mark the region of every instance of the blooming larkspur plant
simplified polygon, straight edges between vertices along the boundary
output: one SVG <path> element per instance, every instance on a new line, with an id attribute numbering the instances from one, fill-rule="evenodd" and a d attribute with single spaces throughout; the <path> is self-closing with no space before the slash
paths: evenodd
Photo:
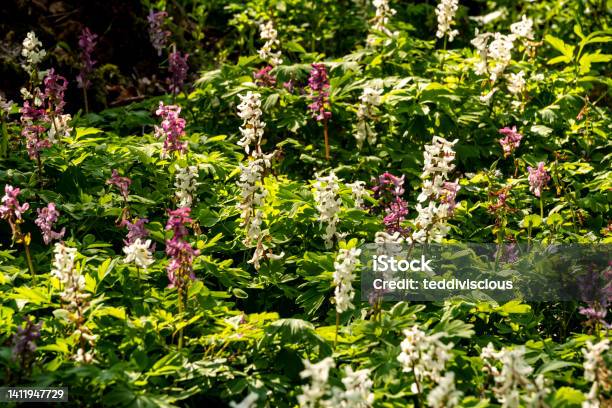
<path id="1" fill-rule="evenodd" d="M 340 249 L 334 263 L 335 271 L 333 275 L 333 279 L 335 286 L 335 298 L 336 310 L 338 313 L 342 313 L 347 310 L 355 308 L 352 302 L 355 293 L 352 284 L 355 278 L 354 273 L 359 261 L 360 249 L 352 248 L 348 249 Z"/>
<path id="2" fill-rule="evenodd" d="M 377 133 L 376 132 L 368 121 L 374 121 L 377 117 L 377 107 L 380 105 L 381 101 L 382 90 L 380 89 L 369 87 L 365 87 L 360 98 L 360 103 L 357 112 L 357 123 L 355 126 L 355 131 L 354 136 L 357 142 L 358 149 L 361 149 L 365 140 L 371 145 L 375 144 L 376 142 Z"/>
<path id="3" fill-rule="evenodd" d="M 197 166 L 192 166 L 180 167 L 179 165 L 175 165 L 176 169 L 174 187 L 175 185 L 175 195 L 179 207 L 191 207 L 194 199 L 193 195 L 195 192 L 198 184 L 197 180 L 199 175 Z"/>
<path id="4" fill-rule="evenodd" d="M 545 162 L 539 162 L 536 168 L 528 166 L 528 176 L 529 188 L 532 193 L 537 197 L 541 197 L 542 190 L 547 184 L 550 179 L 549 175 L 545 168 Z"/>
<path id="5" fill-rule="evenodd" d="M 372 3 L 375 8 L 375 16 L 372 21 L 372 25 L 371 26 L 373 30 L 380 32 L 389 37 L 395 36 L 394 35 L 387 26 L 391 17 L 396 14 L 396 10 L 390 7 L 389 0 L 373 0 Z M 374 45 L 376 42 L 376 37 L 373 35 L 369 35 L 367 39 L 368 45 Z"/>
<path id="6" fill-rule="evenodd" d="M 156 115 L 162 118 L 161 126 L 155 126 L 155 136 L 159 138 L 164 138 L 162 153 L 163 158 L 170 152 L 184 153 L 187 149 L 188 145 L 186 141 L 181 141 L 181 139 L 185 134 L 186 120 L 180 117 L 181 108 L 176 105 L 164 105 L 164 103 L 160 101 L 158 109 L 156 111 Z"/>
<path id="7" fill-rule="evenodd" d="M 436 34 L 437 38 L 442 38 L 448 35 L 448 41 L 452 42 L 459 33 L 457 29 L 451 29 L 454 24 L 454 18 L 458 8 L 458 0 L 441 0 L 435 11 L 437 18 L 438 26 Z"/>
<path id="8" fill-rule="evenodd" d="M 243 147 L 246 153 L 249 154 L 252 150 L 252 145 L 254 145 L 256 152 L 261 153 L 260 145 L 266 124 L 261 119 L 262 114 L 261 107 L 261 94 L 249 91 L 244 95 L 238 94 L 241 102 L 237 107 L 238 109 L 238 115 L 243 121 L 240 131 L 242 137 L 238 143 L 238 145 Z"/>
<path id="9" fill-rule="evenodd" d="M 18 327 L 16 332 L 13 336 L 12 342 L 13 344 L 11 351 L 12 351 L 12 358 L 18 361 L 22 369 L 27 370 L 30 366 L 34 357 L 34 353 L 36 350 L 36 342 L 41 336 L 40 331 L 43 324 L 42 322 L 34 323 L 34 320 L 28 316 L 21 327 Z"/>
<path id="10" fill-rule="evenodd" d="M 53 240 L 58 240 L 64 237 L 65 232 L 65 228 L 63 228 L 58 232 L 53 231 L 53 226 L 59 217 L 59 213 L 56 208 L 55 203 L 51 202 L 47 206 L 37 210 L 38 217 L 35 221 L 35 223 L 40 229 L 43 235 L 43 239 L 45 244 L 49 245 Z"/>
<path id="11" fill-rule="evenodd" d="M 37 73 L 37 68 L 40 63 L 45 56 L 47 52 L 42 48 L 42 44 L 33 31 L 29 31 L 26 37 L 23 41 L 21 54 L 25 61 L 22 64 L 23 69 L 31 75 Z"/>
<path id="12" fill-rule="evenodd" d="M 134 263 L 138 267 L 147 270 L 148 266 L 154 263 L 151 253 L 151 240 L 141 240 L 141 238 L 136 238 L 133 242 L 124 246 L 123 251 L 126 256 L 124 260 L 125 263 Z"/>
<path id="13" fill-rule="evenodd" d="M 193 224 L 193 220 L 190 216 L 191 209 L 188 207 L 181 207 L 175 210 L 168 210 L 169 217 L 165 229 L 173 231 L 173 235 L 171 239 L 166 240 L 166 253 L 170 258 L 167 268 L 168 279 L 170 288 L 179 288 L 179 290 L 183 290 L 188 281 L 195 279 L 192 266 L 194 258 L 199 255 L 199 251 L 193 248 L 191 244 L 186 239 L 188 235 L 187 225 Z"/>
<path id="14" fill-rule="evenodd" d="M 98 35 L 91 32 L 90 28 L 85 27 L 80 34 L 78 44 L 80 48 L 81 69 L 77 77 L 77 83 L 79 87 L 87 89 L 91 86 L 91 75 L 93 72 L 96 62 L 93 58 L 93 52 L 97 44 Z"/>
<path id="15" fill-rule="evenodd" d="M 329 110 L 329 81 L 325 65 L 320 63 L 313 63 L 308 82 L 310 89 L 310 96 L 312 103 L 308 106 L 314 118 L 318 121 L 325 121 L 331 118 L 332 114 Z"/>
<path id="16" fill-rule="evenodd" d="M 129 188 L 132 182 L 132 180 L 128 177 L 120 176 L 117 170 L 113 168 L 111 176 L 106 182 L 107 184 L 112 185 L 118 188 L 120 193 L 123 198 L 124 202 L 127 202 L 129 194 Z"/>
<path id="17" fill-rule="evenodd" d="M 4 189 L 5 193 L 1 200 L 0 211 L 0 218 L 7 220 L 11 228 L 12 232 L 13 240 L 17 240 L 21 239 L 21 235 L 19 225 L 23 221 L 22 216 L 29 208 L 29 203 L 20 204 L 18 197 L 21 191 L 20 189 L 7 184 Z"/>
<path id="18" fill-rule="evenodd" d="M 323 235 L 326 248 L 333 248 L 333 238 L 341 236 L 337 232 L 337 225 L 339 221 L 338 213 L 341 211 L 342 202 L 339 196 L 339 178 L 332 172 L 327 176 L 317 176 L 314 186 L 314 198 L 319 215 L 318 219 L 322 225 L 325 224 L 325 231 Z"/>
<path id="19" fill-rule="evenodd" d="M 170 54 L 168 60 L 169 65 L 168 69 L 171 74 L 169 80 L 170 88 L 170 92 L 177 95 L 182 91 L 185 85 L 189 68 L 187 62 L 189 54 L 185 53 L 183 54 L 179 51 L 175 51 Z"/>
<path id="20" fill-rule="evenodd" d="M 258 52 L 260 58 L 268 63 L 272 66 L 276 66 L 282 64 L 281 52 L 278 48 L 280 43 L 277 37 L 278 33 L 274 26 L 273 22 L 271 20 L 259 25 L 260 35 L 261 39 L 266 41 L 262 47 Z"/>
<path id="21" fill-rule="evenodd" d="M 167 12 L 163 11 L 156 11 L 150 10 L 147 20 L 149 25 L 148 29 L 150 41 L 154 49 L 158 52 L 158 56 L 161 56 L 165 46 L 171 33 L 165 29 L 166 24 L 166 20 L 168 16 Z"/>
<path id="22" fill-rule="evenodd" d="M 504 157 L 508 157 L 518 148 L 523 137 L 517 130 L 516 126 L 511 127 L 513 128 L 505 127 L 499 130 L 499 133 L 505 137 L 501 139 L 500 138 L 499 142 L 503 149 Z"/>

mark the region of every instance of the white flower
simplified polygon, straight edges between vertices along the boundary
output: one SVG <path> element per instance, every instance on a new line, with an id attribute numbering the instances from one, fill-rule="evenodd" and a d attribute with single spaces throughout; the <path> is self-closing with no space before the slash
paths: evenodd
<path id="1" fill-rule="evenodd" d="M 369 191 L 365 187 L 365 182 L 358 180 L 352 183 L 347 183 L 346 186 L 351 188 L 351 195 L 354 201 L 355 208 L 362 208 L 364 202 L 363 198 L 369 195 Z"/>
<path id="2" fill-rule="evenodd" d="M 229 404 L 231 408 L 253 408 L 256 406 L 256 402 L 258 399 L 258 394 L 252 392 L 244 398 L 244 400 L 239 403 L 234 402 L 230 402 Z"/>
<path id="3" fill-rule="evenodd" d="M 612 372 L 607 368 L 604 356 L 610 348 L 610 339 L 604 339 L 595 344 L 589 341 L 586 342 L 586 346 L 582 351 L 584 358 L 584 377 L 587 381 L 591 381 L 592 385 L 586 400 L 582 404 L 582 408 L 600 408 L 599 393 L 600 386 L 605 388 L 610 386 L 609 380 L 612 376 Z"/>
<path id="4" fill-rule="evenodd" d="M 2 95 L 0 95 L 0 114 L 6 114 L 8 115 L 14 104 L 15 103 L 11 100 L 7 100 L 2 97 Z"/>
<path id="5" fill-rule="evenodd" d="M 512 51 L 514 47 L 514 41 L 516 37 L 514 34 L 506 35 L 499 33 L 485 33 L 479 34 L 476 29 L 476 36 L 471 42 L 477 50 L 480 60 L 475 64 L 474 71 L 479 75 L 488 74 L 491 81 L 494 82 L 499 79 L 512 59 Z"/>
<path id="6" fill-rule="evenodd" d="M 177 205 L 180 207 L 190 207 L 193 203 L 193 194 L 196 190 L 198 184 L 197 179 L 199 174 L 197 166 L 192 166 L 180 167 L 179 165 L 175 165 L 176 172 L 174 185 L 176 189 L 175 191 L 175 195 L 178 201 Z"/>
<path id="7" fill-rule="evenodd" d="M 453 30 L 451 25 L 454 25 L 454 18 L 458 8 L 458 0 L 441 0 L 437 7 L 435 11 L 437 16 L 438 26 L 436 35 L 438 38 L 442 38 L 446 35 L 448 35 L 449 42 L 453 41 L 455 36 L 459 34 L 458 30 Z"/>
<path id="8" fill-rule="evenodd" d="M 21 65 L 27 72 L 31 73 L 42 60 L 46 54 L 46 50 L 42 49 L 41 50 L 42 44 L 38 39 L 33 31 L 27 33 L 27 35 L 22 44 L 22 50 L 21 55 L 25 58 L 25 62 Z"/>
<path id="9" fill-rule="evenodd" d="M 335 271 L 333 275 L 333 280 L 336 287 L 335 290 L 335 297 L 336 309 L 339 314 L 349 309 L 353 309 L 352 299 L 354 298 L 355 293 L 352 284 L 355 278 L 354 273 L 359 261 L 360 249 L 353 248 L 349 249 L 340 249 L 334 263 Z"/>
<path id="10" fill-rule="evenodd" d="M 132 244 L 124 246 L 123 251 L 126 256 L 124 260 L 125 263 L 134 263 L 138 267 L 143 268 L 145 271 L 154 261 L 150 252 L 151 240 L 142 241 L 138 237 Z"/>
<path id="11" fill-rule="evenodd" d="M 525 38 L 529 40 L 533 40 L 534 38 L 533 24 L 533 20 L 528 18 L 524 15 L 523 15 L 520 21 L 511 25 L 510 28 L 511 33 L 513 34 L 518 38 Z"/>
<path id="12" fill-rule="evenodd" d="M 376 142 L 376 137 L 377 135 L 373 128 L 366 122 L 376 120 L 376 107 L 380 105 L 380 101 L 382 93 L 381 89 L 366 87 L 360 97 L 360 103 L 357 112 L 357 119 L 356 130 L 354 136 L 357 141 L 358 148 L 362 147 L 364 141 L 367 139 L 369 144 L 372 145 Z"/>
<path id="13" fill-rule="evenodd" d="M 383 33 L 388 36 L 395 36 L 387 27 L 388 22 L 390 17 L 396 14 L 396 10 L 395 10 L 389 6 L 389 0 L 373 0 L 372 3 L 376 10 L 375 15 L 372 26 L 373 30 L 379 31 Z M 374 36 L 369 36 L 366 42 L 370 45 L 373 45 L 376 40 Z"/>
<path id="14" fill-rule="evenodd" d="M 521 70 L 518 74 L 510 73 L 507 78 L 508 84 L 508 91 L 515 95 L 522 94 L 525 88 L 526 82 L 524 77 L 525 75 L 524 71 Z"/>
<path id="15" fill-rule="evenodd" d="M 239 128 L 243 138 L 237 143 L 244 148 L 246 153 L 249 154 L 251 149 L 251 144 L 255 144 L 258 152 L 262 137 L 264 133 L 265 122 L 260 120 L 262 113 L 261 108 L 261 96 L 259 93 L 255 93 L 248 91 L 246 95 L 238 95 L 242 102 L 238 106 L 238 115 L 243 121 L 242 127 Z"/>
<path id="16" fill-rule="evenodd" d="M 73 128 L 69 126 L 71 119 L 72 119 L 70 114 L 62 114 L 62 115 L 53 116 L 53 120 L 50 128 L 48 132 L 48 137 L 51 143 L 55 144 L 63 138 L 69 137 L 71 132 Z"/>
<path id="17" fill-rule="evenodd" d="M 404 330 L 405 338 L 400 345 L 401 352 L 396 359 L 401 363 L 404 372 L 412 372 L 415 378 L 411 388 L 414 393 L 423 391 L 418 389 L 418 384 L 423 384 L 424 380 L 428 380 L 434 383 L 440 382 L 442 373 L 451 356 L 450 351 L 453 347 L 452 343 L 446 344 L 442 343 L 440 339 L 446 333 L 437 333 L 432 335 L 428 335 L 415 324 L 412 328 Z"/>
<path id="18" fill-rule="evenodd" d="M 370 377 L 370 369 L 364 369 L 355 371 L 349 366 L 345 366 L 345 377 L 341 380 L 344 385 L 345 389 L 343 390 L 337 387 L 332 388 L 332 399 L 323 402 L 322 406 L 332 408 L 367 408 L 371 407 L 374 400 L 374 395 L 371 391 L 373 383 Z"/>
<path id="19" fill-rule="evenodd" d="M 454 372 L 447 372 L 440 380 L 437 386 L 432 390 L 430 392 L 427 398 L 428 406 L 434 408 L 452 408 L 458 406 L 462 392 L 455 390 Z"/>
<path id="20" fill-rule="evenodd" d="M 502 404 L 502 408 L 512 408 L 519 407 L 520 403 L 521 391 L 533 392 L 534 385 L 529 378 L 534 369 L 524 360 L 525 346 L 516 347 L 512 349 L 504 348 L 500 351 L 496 351 L 491 343 L 481 351 L 481 357 L 485 362 L 484 370 L 492 376 L 496 384 L 493 390 L 496 398 Z M 498 362 L 502 364 L 501 371 L 493 364 Z"/>
<path id="21" fill-rule="evenodd" d="M 318 219 L 322 225 L 324 222 L 326 225 L 323 237 L 327 248 L 333 247 L 333 238 L 338 236 L 336 226 L 339 221 L 338 213 L 340 212 L 342 202 L 338 195 L 339 189 L 339 180 L 332 171 L 328 176 L 317 176 L 316 181 L 313 185 L 315 189 L 314 194 L 314 198 L 319 215 Z"/>
<path id="22" fill-rule="evenodd" d="M 318 363 L 313 364 L 307 360 L 303 360 L 304 370 L 299 374 L 302 379 L 310 378 L 311 383 L 306 385 L 302 386 L 302 394 L 297 397 L 300 408 L 301 407 L 315 408 L 319 406 L 319 402 L 325 397 L 328 387 L 329 370 L 336 365 L 331 357 L 327 357 Z"/>
<path id="23" fill-rule="evenodd" d="M 265 40 L 264 44 L 258 52 L 260 58 L 266 61 L 271 65 L 274 66 L 282 64 L 281 54 L 280 50 L 275 51 L 279 46 L 280 42 L 277 38 L 277 30 L 275 29 L 272 21 L 267 21 L 266 23 L 259 26 L 261 39 Z"/>
<path id="24" fill-rule="evenodd" d="M 479 97 L 480 101 L 485 104 L 487 105 L 490 103 L 491 99 L 495 93 L 499 89 L 495 88 L 492 88 L 488 93 Z"/>

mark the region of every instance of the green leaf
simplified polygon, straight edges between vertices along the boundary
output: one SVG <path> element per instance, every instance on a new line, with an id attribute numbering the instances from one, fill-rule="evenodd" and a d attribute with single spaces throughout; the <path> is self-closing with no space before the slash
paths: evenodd
<path id="1" fill-rule="evenodd" d="M 549 34 L 545 36 L 545 41 L 547 42 L 554 48 L 563 54 L 563 55 L 567 60 L 568 63 L 572 60 L 575 47 L 567 44 L 562 40 Z"/>

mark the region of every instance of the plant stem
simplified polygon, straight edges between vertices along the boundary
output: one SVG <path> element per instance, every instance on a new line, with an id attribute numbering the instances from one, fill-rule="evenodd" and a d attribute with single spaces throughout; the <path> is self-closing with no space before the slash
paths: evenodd
<path id="1" fill-rule="evenodd" d="M 339 323 L 340 315 L 336 310 L 336 325 L 335 336 L 334 345 L 334 349 L 336 348 L 338 336 L 339 328 Z"/>
<path id="2" fill-rule="evenodd" d="M 183 317 L 184 306 L 183 308 L 183 292 L 182 285 L 179 285 L 178 290 L 178 306 L 180 317 L 181 321 Z M 179 352 L 182 348 L 183 344 L 183 330 L 182 326 L 179 332 L 178 344 L 178 348 Z"/>
<path id="3" fill-rule="evenodd" d="M 323 124 L 324 126 L 324 132 L 325 150 L 325 154 L 326 160 L 330 161 L 330 150 L 329 146 L 328 127 L 328 121 L 329 120 L 325 119 Z"/>
<path id="4" fill-rule="evenodd" d="M 29 248 L 29 245 L 25 242 L 24 241 L 25 252 L 26 258 L 30 272 L 32 277 L 32 281 L 35 282 L 36 278 L 35 272 Z"/>
<path id="5" fill-rule="evenodd" d="M 83 86 L 83 93 L 84 101 L 85 111 L 87 115 L 89 112 L 88 99 L 87 90 L 85 86 Z"/>
<path id="6" fill-rule="evenodd" d="M 543 199 L 540 193 L 540 214 L 542 221 L 544 218 L 544 214 L 543 203 Z"/>

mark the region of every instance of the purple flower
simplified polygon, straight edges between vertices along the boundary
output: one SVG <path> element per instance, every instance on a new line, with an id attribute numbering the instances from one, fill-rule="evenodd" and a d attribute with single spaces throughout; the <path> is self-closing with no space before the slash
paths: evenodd
<path id="1" fill-rule="evenodd" d="M 283 87 L 290 93 L 293 93 L 295 85 L 293 78 L 288 81 L 283 83 Z"/>
<path id="2" fill-rule="evenodd" d="M 312 102 L 308 107 L 312 112 L 314 118 L 318 121 L 328 120 L 332 115 L 331 111 L 327 110 L 330 108 L 329 103 L 329 81 L 325 65 L 320 63 L 314 63 L 310 72 L 310 76 L 308 82 L 311 91 L 310 96 Z"/>
<path id="3" fill-rule="evenodd" d="M 158 56 L 161 56 L 163 50 L 171 33 L 167 30 L 165 30 L 165 25 L 167 16 L 168 16 L 167 12 L 163 11 L 153 12 L 155 11 L 151 10 L 147 18 L 149 25 L 148 31 L 151 42 L 154 48 L 158 52 Z"/>
<path id="4" fill-rule="evenodd" d="M 29 203 L 20 204 L 18 200 L 19 195 L 21 190 L 12 186 L 7 184 L 5 187 L 5 195 L 1 198 L 0 213 L 0 217 L 9 221 L 9 223 L 14 222 L 18 220 L 22 220 L 22 214 L 26 212 L 29 208 Z"/>
<path id="5" fill-rule="evenodd" d="M 182 207 L 175 210 L 168 210 L 169 218 L 165 229 L 174 231 L 172 239 L 166 240 L 166 253 L 170 258 L 167 268 L 167 272 L 170 288 L 181 287 L 186 283 L 188 279 L 195 280 L 192 267 L 195 256 L 199 255 L 199 251 L 193 248 L 191 244 L 184 239 L 188 236 L 187 224 L 191 224 L 194 220 L 190 218 L 190 213 L 191 209 L 188 207 Z"/>
<path id="6" fill-rule="evenodd" d="M 374 198 L 381 200 L 384 202 L 393 200 L 398 197 L 400 197 L 404 194 L 404 190 L 403 185 L 405 180 L 405 176 L 397 177 L 387 171 L 378 177 L 378 184 L 371 188 L 374 193 Z"/>
<path id="7" fill-rule="evenodd" d="M 149 231 L 145 228 L 145 224 L 148 223 L 148 219 L 140 218 L 132 222 L 125 220 L 123 224 L 127 227 L 128 231 L 126 238 L 124 241 L 125 245 L 130 245 L 138 239 L 144 240 L 143 239 L 149 236 Z"/>
<path id="8" fill-rule="evenodd" d="M 172 105 L 165 105 L 161 101 L 155 115 L 162 117 L 161 127 L 157 126 L 155 128 L 155 135 L 158 137 L 165 137 L 163 148 L 164 155 L 168 152 L 177 151 L 180 153 L 184 152 L 187 148 L 187 142 L 181 142 L 180 138 L 185 135 L 184 129 L 186 124 L 185 120 L 179 117 L 181 110 L 180 106 Z"/>
<path id="9" fill-rule="evenodd" d="M 549 173 L 545 170 L 544 166 L 545 166 L 544 162 L 539 162 L 537 168 L 528 167 L 529 174 L 528 179 L 530 187 L 530 191 L 537 197 L 540 197 L 542 190 L 546 185 L 550 179 Z"/>
<path id="10" fill-rule="evenodd" d="M 269 73 L 274 68 L 269 65 L 254 73 L 253 75 L 257 86 L 264 87 L 274 87 L 276 83 L 276 78 Z"/>
<path id="11" fill-rule="evenodd" d="M 81 70 L 77 77 L 78 87 L 86 89 L 90 87 L 91 83 L 89 78 L 97 61 L 93 60 L 92 55 L 97 42 L 98 35 L 92 33 L 88 27 L 85 27 L 82 32 L 79 38 L 78 44 L 81 50 L 80 56 L 81 62 Z"/>
<path id="12" fill-rule="evenodd" d="M 460 189 L 458 181 L 452 182 L 445 181 L 442 186 L 443 192 L 440 199 L 441 203 L 448 205 L 448 210 L 452 213 L 456 207 L 456 203 L 455 201 L 457 193 Z"/>
<path id="13" fill-rule="evenodd" d="M 35 324 L 29 317 L 24 319 L 25 321 L 22 326 L 17 328 L 17 332 L 13 336 L 13 344 L 12 353 L 13 359 L 18 360 L 22 368 L 26 368 L 30 362 L 36 349 L 36 341 L 40 336 L 40 330 L 42 327 L 42 322 Z"/>
<path id="14" fill-rule="evenodd" d="M 37 210 L 38 217 L 35 221 L 35 223 L 40 229 L 43 235 L 44 242 L 48 245 L 53 239 L 59 240 L 64 236 L 65 232 L 65 228 L 58 232 L 53 231 L 53 226 L 59 217 L 59 213 L 56 209 L 55 204 L 52 202 L 47 205 L 48 206 Z"/>
<path id="15" fill-rule="evenodd" d="M 387 171 L 374 180 L 379 183 L 371 188 L 374 193 L 374 198 L 378 199 L 380 205 L 384 210 L 386 214 L 383 220 L 384 225 L 387 232 L 392 234 L 398 232 L 403 235 L 407 235 L 410 231 L 400 225 L 405 219 L 408 212 L 408 204 L 402 197 L 405 191 L 403 186 L 405 180 L 405 176 L 397 177 Z"/>
<path id="16" fill-rule="evenodd" d="M 107 184 L 116 186 L 119 190 L 121 194 L 125 201 L 127 201 L 129 193 L 129 187 L 133 181 L 129 178 L 120 176 L 117 170 L 113 168 L 111 177 L 106 182 Z"/>
<path id="17" fill-rule="evenodd" d="M 23 127 L 21 134 L 26 140 L 26 147 L 30 159 L 34 160 L 38 160 L 40 156 L 40 153 L 43 149 L 51 147 L 51 143 L 48 139 L 44 138 L 46 128 L 43 124 L 49 121 L 49 119 L 44 108 L 38 108 L 31 105 L 29 101 L 25 101 L 23 106 L 20 110 L 21 116 L 21 123 Z"/>
<path id="18" fill-rule="evenodd" d="M 401 224 L 405 219 L 408 212 L 407 202 L 404 200 L 398 197 L 395 201 L 390 204 L 385 210 L 387 214 L 384 218 L 383 221 L 387 232 L 392 234 L 398 232 L 403 235 L 409 231 L 401 226 Z"/>
<path id="19" fill-rule="evenodd" d="M 64 96 L 66 90 L 68 86 L 68 82 L 65 77 L 55 74 L 53 67 L 49 71 L 43 82 L 45 87 L 45 95 L 49 106 L 49 110 L 58 115 L 63 113 L 63 109 L 65 105 Z"/>
<path id="20" fill-rule="evenodd" d="M 512 154 L 514 150 L 520 146 L 520 142 L 523 136 L 517 132 L 516 126 L 513 126 L 512 129 L 505 127 L 499 130 L 499 133 L 506 136 L 498 141 L 502 147 L 504 153 L 504 157 L 508 157 Z"/>
<path id="21" fill-rule="evenodd" d="M 170 53 L 168 63 L 169 61 L 169 72 L 171 73 L 170 84 L 170 92 L 176 95 L 180 93 L 184 86 L 185 79 L 186 79 L 189 68 L 187 62 L 189 55 L 187 53 L 183 55 L 178 51 Z"/>

